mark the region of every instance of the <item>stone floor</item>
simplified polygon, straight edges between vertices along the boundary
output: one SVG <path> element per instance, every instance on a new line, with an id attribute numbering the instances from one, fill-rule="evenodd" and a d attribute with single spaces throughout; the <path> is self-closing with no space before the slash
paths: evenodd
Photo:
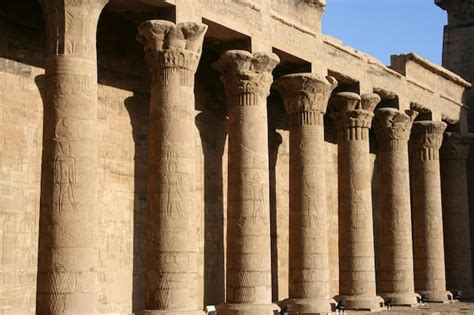
<path id="1" fill-rule="evenodd" d="M 457 303 L 447 304 L 442 304 L 434 303 L 426 304 L 417 308 L 395 307 L 390 310 L 386 310 L 381 312 L 376 312 L 376 314 L 380 314 L 401 315 L 405 314 L 414 315 L 443 315 L 472 314 L 474 315 L 474 302 L 461 302 Z M 347 311 L 343 313 L 347 315 L 358 314 L 373 314 L 375 313 L 357 312 L 351 311 Z M 335 314 L 342 315 L 342 312 Z"/>

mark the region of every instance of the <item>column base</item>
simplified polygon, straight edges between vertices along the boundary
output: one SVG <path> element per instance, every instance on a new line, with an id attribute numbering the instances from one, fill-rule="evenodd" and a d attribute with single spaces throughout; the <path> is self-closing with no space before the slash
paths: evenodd
<path id="1" fill-rule="evenodd" d="M 450 291 L 440 291 L 424 290 L 416 292 L 419 293 L 421 297 L 426 296 L 428 302 L 435 303 L 444 303 L 444 304 L 456 302 L 455 301 L 452 294 Z"/>
<path id="2" fill-rule="evenodd" d="M 335 312 L 335 308 L 337 303 L 334 299 L 326 299 L 308 298 L 303 299 L 287 299 L 282 301 L 281 305 L 285 305 L 287 311 L 289 315 L 325 315 L 330 313 Z"/>
<path id="3" fill-rule="evenodd" d="M 455 296 L 457 291 L 461 291 L 461 296 L 460 300 L 463 301 L 470 301 L 474 300 L 474 289 L 452 289 L 448 290 L 453 293 L 453 299 L 455 299 Z"/>
<path id="4" fill-rule="evenodd" d="M 389 301 L 391 298 L 391 304 L 395 306 L 397 306 L 416 307 L 420 305 L 421 297 L 419 294 L 412 292 L 414 293 L 380 293 L 379 295 L 383 298 L 385 302 Z"/>
<path id="5" fill-rule="evenodd" d="M 380 311 L 384 309 L 384 300 L 379 296 L 340 296 L 335 299 L 340 301 L 341 298 L 344 297 L 346 301 L 345 308 L 347 310 L 359 310 L 372 312 L 373 311 Z"/>
<path id="6" fill-rule="evenodd" d="M 216 307 L 217 313 L 219 315 L 275 315 L 279 314 L 280 308 L 278 305 L 274 304 L 234 304 L 226 303 Z"/>
<path id="7" fill-rule="evenodd" d="M 141 310 L 136 313 L 136 315 L 205 315 L 206 313 L 202 310 Z"/>

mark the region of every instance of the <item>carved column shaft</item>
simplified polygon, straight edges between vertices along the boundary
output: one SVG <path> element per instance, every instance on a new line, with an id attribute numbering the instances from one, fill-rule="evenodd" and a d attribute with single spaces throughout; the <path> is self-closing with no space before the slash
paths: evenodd
<path id="1" fill-rule="evenodd" d="M 181 23 L 176 25 L 170 22 L 158 20 L 146 21 L 138 27 L 139 40 L 143 43 L 152 78 L 149 132 L 149 181 L 148 185 L 149 213 L 147 231 L 147 249 L 145 279 L 145 307 L 150 311 L 201 313 L 198 299 L 197 266 L 198 239 L 196 223 L 200 221 L 194 205 L 195 191 L 195 109 L 193 89 L 194 85 L 194 75 L 200 59 L 202 41 L 207 28 L 204 24 L 190 23 Z"/>
<path id="2" fill-rule="evenodd" d="M 375 128 L 379 146 L 379 151 L 377 155 L 379 178 L 380 236 L 381 253 L 380 260 L 380 275 L 378 292 L 386 299 L 392 298 L 394 305 L 417 305 L 417 298 L 414 289 L 411 216 L 408 145 L 412 123 L 417 114 L 412 111 L 401 112 L 392 108 L 384 108 L 376 111 Z"/>
<path id="3" fill-rule="evenodd" d="M 333 77 L 321 78 L 314 74 L 295 74 L 281 77 L 275 84 L 283 98 L 290 123 L 290 181 L 289 258 L 289 293 L 288 310 L 292 313 L 302 312 L 304 313 L 331 312 L 331 302 L 329 294 L 329 269 L 328 234 L 326 200 L 324 133 L 323 118 L 331 92 L 338 85 Z"/>
<path id="4" fill-rule="evenodd" d="M 420 121 L 414 123 L 410 141 L 411 159 L 411 184 L 414 255 L 415 288 L 418 293 L 426 295 L 430 302 L 446 302 L 452 297 L 450 293 L 446 291 L 443 234 L 443 223 L 441 197 L 439 151 L 442 141 L 444 131 L 446 127 L 446 123 L 431 121 Z"/>
<path id="5" fill-rule="evenodd" d="M 45 125 L 40 227 L 37 302 L 37 312 L 43 314 L 91 314 L 97 312 L 98 293 L 97 280 L 98 265 L 97 220 L 97 144 L 97 81 L 96 32 L 99 16 L 107 1 L 76 1 L 52 0 L 42 2 L 46 24 L 47 40 L 45 110 Z"/>
<path id="6" fill-rule="evenodd" d="M 226 298 L 227 304 L 222 307 L 220 313 L 225 314 L 245 314 L 244 305 L 250 305 L 249 311 L 253 308 L 263 307 L 259 314 L 272 314 L 277 307 L 271 305 L 271 268 L 270 235 L 268 152 L 268 138 L 266 101 L 272 81 L 271 72 L 279 61 L 277 56 L 273 54 L 257 53 L 253 54 L 243 51 L 229 51 L 223 54 L 215 66 L 222 74 L 221 78 L 224 84 L 228 100 L 229 116 L 228 186 L 227 247 L 227 267 Z"/>
<path id="7" fill-rule="evenodd" d="M 347 92 L 335 94 L 333 101 L 337 111 L 333 116 L 338 128 L 339 185 L 339 244 L 340 266 L 340 295 L 346 296 L 348 309 L 362 309 L 375 310 L 384 305 L 382 299 L 376 296 L 374 244 L 372 215 L 371 186 L 372 173 L 370 165 L 369 142 L 369 132 L 373 115 L 373 111 L 380 98 L 374 94 L 362 95 L 362 101 L 359 95 Z"/>
<path id="8" fill-rule="evenodd" d="M 470 223 L 468 202 L 467 173 L 466 164 L 469 152 L 469 145 L 473 135 L 462 135 L 455 133 L 445 133 L 443 144 L 441 151 L 441 172 L 442 194 L 443 211 L 446 275 L 447 289 L 454 291 L 462 291 L 463 297 L 472 298 L 471 244 L 470 237 Z"/>

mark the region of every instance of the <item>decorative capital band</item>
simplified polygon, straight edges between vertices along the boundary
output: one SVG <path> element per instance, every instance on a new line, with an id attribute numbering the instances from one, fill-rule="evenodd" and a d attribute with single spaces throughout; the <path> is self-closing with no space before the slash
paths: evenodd
<path id="1" fill-rule="evenodd" d="M 329 76 L 324 78 L 314 73 L 301 73 L 297 74 L 284 75 L 275 81 L 274 86 L 282 96 L 287 113 L 290 117 L 299 113 L 314 112 L 325 113 L 332 90 L 337 87 L 337 82 L 335 78 Z"/>
<path id="2" fill-rule="evenodd" d="M 470 145 L 474 139 L 474 134 L 471 133 L 467 134 L 462 134 L 451 132 L 446 132 L 444 135 L 443 143 L 440 150 L 441 155 L 444 159 L 459 160 L 467 160 L 469 153 Z"/>
<path id="3" fill-rule="evenodd" d="M 376 94 L 365 94 L 361 96 L 355 93 L 349 92 L 342 92 L 332 96 L 331 103 L 335 106 L 336 111 L 332 116 L 338 129 L 339 138 L 350 141 L 355 140 L 368 140 L 368 131 L 371 126 L 372 120 L 374 116 L 373 111 L 380 100 L 380 97 Z"/>
<path id="4" fill-rule="evenodd" d="M 305 111 L 303 112 L 296 112 L 292 114 L 289 115 L 289 123 L 290 127 L 293 126 L 316 125 L 319 126 L 323 126 L 324 122 L 324 113 L 317 111 Z"/>
<path id="5" fill-rule="evenodd" d="M 380 150 L 387 151 L 398 150 L 400 142 L 407 142 L 409 139 L 412 126 L 414 119 L 417 117 L 418 113 L 412 110 L 400 111 L 394 108 L 383 108 L 375 110 L 374 126 Z"/>
<path id="6" fill-rule="evenodd" d="M 276 54 L 259 52 L 253 53 L 241 50 L 230 50 L 221 55 L 220 59 L 212 66 L 221 73 L 221 80 L 224 85 L 226 93 L 228 98 L 237 100 L 240 105 L 253 105 L 258 95 L 267 97 L 269 95 L 270 87 L 273 81 L 272 71 L 280 61 Z"/>
<path id="7" fill-rule="evenodd" d="M 96 42 L 97 24 L 101 13 L 108 0 L 40 0 L 45 21 L 47 39 L 47 56 L 67 55 L 96 61 Z"/>
<path id="8" fill-rule="evenodd" d="M 422 161 L 435 160 L 439 160 L 439 150 L 441 146 L 443 139 L 443 134 L 447 126 L 446 123 L 438 121 L 418 121 L 413 123 L 412 134 L 410 140 L 410 147 L 414 158 L 419 157 Z"/>
<path id="9" fill-rule="evenodd" d="M 172 68 L 185 69 L 194 72 L 196 71 L 200 58 L 204 36 L 207 30 L 207 25 L 193 22 L 175 24 L 171 22 L 162 20 L 150 20 L 139 25 L 138 30 L 137 40 L 143 44 L 145 52 L 146 59 L 151 71 L 155 71 L 164 68 Z"/>

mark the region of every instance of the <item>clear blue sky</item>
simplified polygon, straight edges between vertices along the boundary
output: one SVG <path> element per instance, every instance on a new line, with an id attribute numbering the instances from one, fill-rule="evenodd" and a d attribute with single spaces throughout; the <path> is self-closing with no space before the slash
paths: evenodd
<path id="1" fill-rule="evenodd" d="M 327 0 L 327 5 L 322 22 L 322 31 L 341 40 L 356 49 L 374 56 L 387 65 L 390 65 L 390 55 L 404 53 L 413 52 L 437 64 L 441 64 L 443 28 L 447 21 L 446 12 L 434 4 L 434 0 Z"/>

